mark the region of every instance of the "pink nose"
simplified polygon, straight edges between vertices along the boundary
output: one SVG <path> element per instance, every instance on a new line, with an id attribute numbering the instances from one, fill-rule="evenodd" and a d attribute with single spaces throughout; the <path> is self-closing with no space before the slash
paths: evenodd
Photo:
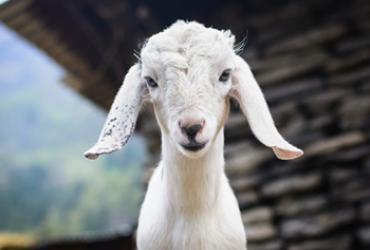
<path id="1" fill-rule="evenodd" d="M 199 119 L 187 118 L 189 119 L 184 119 L 179 121 L 179 126 L 183 134 L 187 136 L 190 141 L 196 140 L 195 139 L 197 135 L 202 129 L 204 127 L 205 121 L 204 119 Z"/>

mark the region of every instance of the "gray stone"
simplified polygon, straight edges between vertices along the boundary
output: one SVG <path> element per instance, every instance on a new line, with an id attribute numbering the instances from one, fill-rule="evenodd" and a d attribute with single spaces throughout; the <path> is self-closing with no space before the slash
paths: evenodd
<path id="1" fill-rule="evenodd" d="M 267 48 L 267 53 L 271 54 L 278 52 L 295 50 L 302 49 L 306 47 L 311 47 L 316 44 L 328 42 L 341 36 L 346 32 L 346 28 L 341 25 L 336 25 L 330 26 L 325 27 L 315 28 L 306 32 L 295 37 L 289 37 L 285 40 L 279 43 L 276 43 Z"/>
<path id="2" fill-rule="evenodd" d="M 365 160 L 364 166 L 365 174 L 366 172 L 369 176 L 370 174 L 370 157 L 369 157 Z"/>
<path id="3" fill-rule="evenodd" d="M 282 222 L 281 227 L 282 236 L 289 239 L 294 238 L 307 237 L 311 237 L 320 235 L 332 231 L 350 223 L 355 219 L 355 214 L 353 209 L 348 208 L 336 211 L 327 212 L 315 215 L 309 216 L 298 217 L 293 219 L 287 219 Z"/>
<path id="4" fill-rule="evenodd" d="M 351 179 L 347 180 L 347 182 L 340 183 L 342 184 L 340 185 L 336 185 L 332 187 L 331 194 L 331 198 L 337 201 L 353 202 L 360 201 L 366 199 L 370 199 L 370 183 L 367 176 L 358 176 L 358 177 Z"/>
<path id="5" fill-rule="evenodd" d="M 319 93 L 315 93 L 314 95 L 307 97 L 304 98 L 302 102 L 308 110 L 317 115 L 321 114 L 327 116 L 328 114 L 328 109 L 332 106 L 334 102 L 338 102 L 340 100 L 344 97 L 348 95 L 348 94 L 349 93 L 344 90 L 340 89 L 330 89 Z"/>
<path id="6" fill-rule="evenodd" d="M 313 130 L 316 130 L 321 129 L 326 126 L 332 123 L 333 123 L 333 118 L 330 116 L 317 116 L 319 117 L 315 117 L 315 118 L 308 121 L 306 121 L 306 125 L 308 129 L 309 128 Z"/>
<path id="7" fill-rule="evenodd" d="M 342 53 L 345 52 L 350 52 L 356 50 L 366 49 L 370 47 L 370 36 L 367 36 L 363 37 L 353 37 L 346 39 L 342 42 L 337 43 L 336 48 L 337 51 Z"/>
<path id="8" fill-rule="evenodd" d="M 349 235 L 336 235 L 333 237 L 320 239 L 312 240 L 307 240 L 302 242 L 294 243 L 290 245 L 289 244 L 288 250 L 327 250 L 331 249 L 340 250 L 345 250 L 350 249 L 351 239 Z"/>
<path id="9" fill-rule="evenodd" d="M 361 128 L 366 121 L 370 116 L 370 99 L 368 95 L 357 95 L 346 99 L 343 103 L 339 109 L 340 119 L 340 124 L 342 128 L 346 130 L 350 129 Z"/>
<path id="10" fill-rule="evenodd" d="M 327 205 L 328 203 L 327 198 L 322 195 L 312 195 L 312 196 L 301 198 L 285 198 L 280 201 L 277 206 L 277 213 L 280 215 L 289 217 L 294 216 L 305 213 L 312 213 L 317 211 L 321 209 Z"/>
<path id="11" fill-rule="evenodd" d="M 247 207 L 254 204 L 258 201 L 258 197 L 256 192 L 251 190 L 248 191 L 240 192 L 236 194 L 237 199 L 240 207 Z"/>
<path id="12" fill-rule="evenodd" d="M 340 73 L 332 75 L 329 79 L 328 82 L 333 85 L 341 85 L 339 86 L 348 85 L 352 85 L 357 83 L 364 79 L 370 79 L 370 68 L 368 67 L 361 67 L 363 68 L 353 70 L 350 72 Z"/>
<path id="13" fill-rule="evenodd" d="M 261 60 L 256 60 L 252 63 L 250 63 L 251 69 L 255 72 L 257 73 L 269 71 L 279 68 L 279 66 L 288 66 L 294 64 L 297 60 L 297 55 L 293 53 L 288 54 L 278 55 L 277 55 L 269 57 L 266 57 Z"/>
<path id="14" fill-rule="evenodd" d="M 276 69 L 256 76 L 258 82 L 263 86 L 269 85 L 276 84 L 282 81 L 282 80 L 286 80 L 290 78 L 295 77 L 304 73 L 323 64 L 326 58 L 327 58 L 325 54 L 319 53 L 310 53 L 308 56 L 302 57 L 297 58 L 297 61 L 288 66 L 288 65 L 284 67 L 280 67 Z"/>
<path id="15" fill-rule="evenodd" d="M 339 162 L 348 162 L 362 159 L 369 155 L 370 155 L 370 145 L 363 144 L 350 147 L 346 148 L 335 153 L 327 157 L 328 160 Z"/>
<path id="16" fill-rule="evenodd" d="M 249 226 L 252 224 L 260 223 L 262 222 L 271 221 L 273 216 L 273 212 L 271 208 L 267 207 L 255 207 L 257 208 L 249 209 L 243 211 L 242 216 L 243 223 Z"/>
<path id="17" fill-rule="evenodd" d="M 227 121 L 225 125 L 225 130 L 232 130 L 237 129 L 241 127 L 246 126 L 247 128 L 247 121 L 244 115 L 240 112 L 238 113 L 232 114 Z"/>
<path id="18" fill-rule="evenodd" d="M 370 51 L 368 50 L 359 50 L 359 51 L 353 54 L 343 56 L 339 57 L 330 58 L 325 66 L 326 70 L 330 72 L 338 71 L 341 70 L 353 67 L 365 63 L 370 60 Z"/>
<path id="19" fill-rule="evenodd" d="M 250 138 L 246 138 L 245 140 L 241 138 L 241 141 L 235 141 L 227 146 L 225 148 L 225 153 L 226 160 L 234 158 L 247 153 L 252 153 L 259 150 L 265 150 L 266 148 L 262 146 L 258 141 L 256 146 L 256 141 L 250 140 Z"/>
<path id="20" fill-rule="evenodd" d="M 238 192 L 243 192 L 252 188 L 253 188 L 259 184 L 260 184 L 262 178 L 261 175 L 253 174 L 248 174 L 244 176 L 236 176 L 236 177 L 231 179 L 230 182 L 231 185 L 234 190 Z"/>
<path id="21" fill-rule="evenodd" d="M 306 131 L 305 129 L 305 133 L 300 133 L 294 136 L 294 142 L 296 145 L 300 145 L 300 147 L 304 147 L 304 151 L 307 145 L 311 145 L 321 140 L 326 136 L 323 132 L 318 129 L 316 130 L 310 130 L 308 127 Z M 297 159 L 297 161 L 301 161 L 308 158 L 308 157 L 305 152 L 305 154 L 301 158 Z"/>
<path id="22" fill-rule="evenodd" d="M 284 136 L 287 140 L 294 144 L 295 142 L 295 138 L 299 135 L 305 133 L 307 133 L 307 120 L 303 117 L 299 115 L 294 118 L 295 119 L 290 120 L 286 126 L 279 126 L 279 130 Z"/>
<path id="23" fill-rule="evenodd" d="M 274 240 L 264 241 L 260 243 L 252 243 L 248 244 L 248 250 L 278 250 L 282 249 L 282 243 L 280 240 L 276 239 Z"/>
<path id="24" fill-rule="evenodd" d="M 360 209 L 360 212 L 361 220 L 366 221 L 370 221 L 370 202 L 366 202 L 368 203 L 363 204 Z"/>
<path id="25" fill-rule="evenodd" d="M 237 112 L 239 113 L 234 113 L 230 116 L 225 125 L 225 140 L 228 142 L 241 140 L 243 138 L 247 138 L 251 133 L 247 120 L 243 114 L 241 113 L 243 112 Z"/>
<path id="26" fill-rule="evenodd" d="M 230 176 L 242 174 L 246 173 L 252 170 L 258 166 L 263 162 L 273 157 L 273 155 L 270 150 L 266 149 L 256 149 L 254 150 L 246 153 L 242 155 L 236 156 L 226 162 L 226 171 Z"/>
<path id="27" fill-rule="evenodd" d="M 338 168 L 340 167 L 335 167 L 331 169 L 328 176 L 329 176 L 329 180 L 334 183 L 338 183 L 345 182 L 352 178 L 355 178 L 358 174 L 358 170 L 355 168 L 348 168 L 344 167 Z"/>
<path id="28" fill-rule="evenodd" d="M 248 242 L 259 242 L 268 240 L 273 238 L 277 235 L 277 231 L 275 227 L 270 223 L 260 223 L 258 224 L 246 225 L 247 236 Z"/>
<path id="29" fill-rule="evenodd" d="M 297 172 L 302 165 L 299 164 L 298 160 L 296 161 L 287 161 L 277 162 L 271 166 L 268 170 L 269 171 L 260 171 L 259 174 L 263 176 L 264 179 L 263 186 L 265 186 L 272 180 L 280 179 L 283 175 L 283 177 L 291 175 L 291 173 Z"/>
<path id="30" fill-rule="evenodd" d="M 320 184 L 321 180 L 321 176 L 317 173 L 310 173 L 312 174 L 301 175 L 297 175 L 276 180 L 269 183 L 265 185 L 262 189 L 262 195 L 270 197 L 275 197 L 280 196 L 286 194 L 299 192 L 306 191 L 312 189 L 316 187 Z"/>
<path id="31" fill-rule="evenodd" d="M 248 151 L 253 148 L 253 146 L 250 142 L 244 141 L 239 142 L 235 141 L 234 143 L 231 143 L 227 145 L 226 144 L 224 148 L 224 152 L 226 159 L 227 159 L 234 156 Z"/>
<path id="32" fill-rule="evenodd" d="M 370 226 L 366 226 L 368 227 L 364 227 L 360 229 L 357 233 L 357 235 L 361 243 L 364 245 L 370 246 Z"/>
<path id="33" fill-rule="evenodd" d="M 357 18 L 356 23 L 356 25 L 360 31 L 361 30 L 364 34 L 369 34 L 370 28 L 370 24 L 368 20 L 368 13 L 367 16 L 366 16 L 362 18 Z M 365 44 L 365 48 L 366 46 L 366 45 L 370 45 L 370 41 L 369 43 Z"/>
<path id="34" fill-rule="evenodd" d="M 301 115 L 299 111 L 298 113 L 297 107 L 297 104 L 292 101 L 291 101 L 284 103 L 274 106 L 271 107 L 271 112 L 275 122 L 276 126 L 279 127 L 286 123 L 286 122 L 289 118 L 294 117 Z"/>
<path id="35" fill-rule="evenodd" d="M 370 92 L 370 80 L 363 80 L 365 81 L 361 81 L 360 86 L 358 87 L 360 92 L 364 94 L 369 94 Z"/>
<path id="36" fill-rule="evenodd" d="M 322 84 L 322 82 L 318 79 L 307 79 L 309 80 L 304 80 L 293 82 L 287 83 L 283 87 L 279 86 L 278 88 L 270 88 L 265 91 L 264 92 L 266 98 L 270 101 L 285 101 L 288 99 L 292 99 L 296 100 L 301 98 L 305 95 L 310 91 L 313 91 L 321 88 Z"/>
<path id="37" fill-rule="evenodd" d="M 366 135 L 361 132 L 357 131 L 353 131 L 348 133 L 339 135 L 331 138 L 327 138 L 320 141 L 314 143 L 310 145 L 305 148 L 305 156 L 309 156 L 326 154 L 334 152 L 341 148 L 355 145 L 365 141 L 366 139 Z"/>

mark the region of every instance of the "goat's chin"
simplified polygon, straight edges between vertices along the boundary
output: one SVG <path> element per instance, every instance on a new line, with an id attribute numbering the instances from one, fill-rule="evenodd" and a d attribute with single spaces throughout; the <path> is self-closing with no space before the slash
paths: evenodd
<path id="1" fill-rule="evenodd" d="M 183 156 L 192 159 L 197 159 L 205 155 L 209 148 L 209 144 L 211 143 L 206 143 L 204 147 L 200 149 L 195 151 L 189 150 L 185 148 L 180 144 L 177 144 L 177 148 Z"/>

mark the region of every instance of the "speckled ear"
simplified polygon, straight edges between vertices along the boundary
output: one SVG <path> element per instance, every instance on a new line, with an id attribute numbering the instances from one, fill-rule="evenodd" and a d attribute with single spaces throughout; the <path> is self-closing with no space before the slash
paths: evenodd
<path id="1" fill-rule="evenodd" d="M 263 94 L 250 69 L 248 64 L 239 56 L 235 56 L 235 61 L 236 67 L 233 73 L 232 80 L 233 85 L 231 93 L 231 96 L 239 102 L 241 109 L 247 118 L 253 132 L 259 141 L 272 149 L 278 158 L 284 160 L 288 160 L 300 157 L 303 153 L 303 151 L 286 141 L 280 134 L 276 128 Z"/>
<path id="2" fill-rule="evenodd" d="M 116 96 L 108 115 L 107 119 L 99 137 L 98 142 L 84 154 L 89 159 L 96 159 L 102 154 L 107 154 L 120 149 L 126 144 L 134 129 L 139 112 L 143 102 L 145 90 L 145 85 L 140 76 L 140 68 L 139 64 L 136 64 L 131 67 L 124 79 L 123 83 Z"/>

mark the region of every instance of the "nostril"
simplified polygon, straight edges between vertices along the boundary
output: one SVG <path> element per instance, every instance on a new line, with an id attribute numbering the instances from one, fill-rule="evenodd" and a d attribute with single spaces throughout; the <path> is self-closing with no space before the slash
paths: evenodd
<path id="1" fill-rule="evenodd" d="M 194 137 L 202 127 L 200 124 L 195 124 L 197 125 L 193 125 L 187 128 L 186 131 L 189 136 L 190 137 Z"/>
<path id="2" fill-rule="evenodd" d="M 184 133 L 191 139 L 194 139 L 198 132 L 202 129 L 203 125 L 203 123 L 201 124 L 195 124 L 190 126 L 184 127 L 181 128 Z"/>

